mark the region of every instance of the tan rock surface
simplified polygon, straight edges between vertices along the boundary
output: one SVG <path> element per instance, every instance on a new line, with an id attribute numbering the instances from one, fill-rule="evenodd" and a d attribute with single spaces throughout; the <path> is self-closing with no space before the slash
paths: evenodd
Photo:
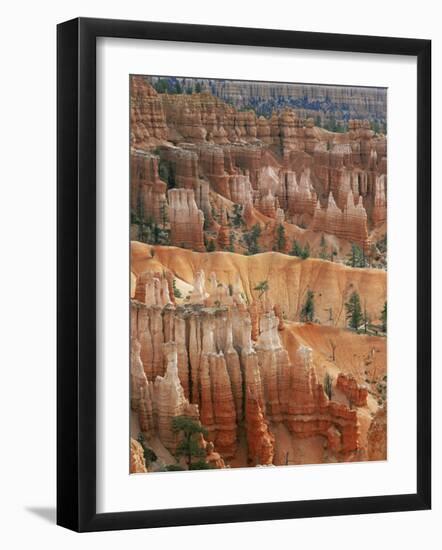
<path id="1" fill-rule="evenodd" d="M 271 302 L 280 304 L 283 314 L 290 320 L 298 320 L 307 289 L 315 291 L 316 315 L 323 324 L 341 327 L 345 326 L 345 303 L 354 290 L 358 291 L 362 302 L 366 301 L 368 313 L 373 321 L 379 318 L 384 304 L 386 292 L 386 272 L 378 269 L 354 269 L 340 264 L 313 259 L 304 260 L 278 253 L 268 253 L 249 256 L 220 252 L 199 254 L 191 251 L 158 246 L 154 247 L 155 255 L 151 258 L 152 247 L 142 243 L 132 242 L 132 268 L 135 273 L 151 270 L 157 272 L 163 269 L 172 271 L 176 277 L 190 283 L 194 280 L 196 272 L 203 269 L 207 276 L 213 272 L 217 275 L 217 279 L 224 284 L 234 284 L 238 273 L 240 278 L 242 291 L 250 303 L 255 299 L 254 288 L 263 280 L 269 280 L 268 296 Z M 333 320 L 329 321 L 331 307 Z"/>

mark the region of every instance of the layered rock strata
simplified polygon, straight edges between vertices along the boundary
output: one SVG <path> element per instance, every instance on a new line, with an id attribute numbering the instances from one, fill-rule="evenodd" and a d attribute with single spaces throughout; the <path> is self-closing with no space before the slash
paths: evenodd
<path id="1" fill-rule="evenodd" d="M 133 77 L 131 100 L 131 206 L 135 221 L 132 232 L 133 237 L 155 243 L 162 242 L 202 250 L 209 244 L 219 250 L 233 249 L 241 253 L 248 253 L 242 238 L 244 232 L 257 223 L 266 234 L 259 245 L 271 251 L 275 246 L 268 220 L 284 220 L 286 231 L 297 239 L 300 227 L 337 237 L 347 249 L 352 241 L 365 249 L 367 254 L 371 253 L 370 233 L 385 226 L 387 208 L 386 137 L 372 131 L 367 120 L 349 120 L 347 132 L 333 133 L 316 127 L 312 118 L 302 118 L 289 107 L 275 112 L 268 118 L 258 116 L 252 111 L 241 112 L 208 93 L 178 94 L 158 94 L 144 77 Z M 221 221 L 225 209 L 230 219 L 233 214 L 233 205 L 241 205 L 243 224 L 237 223 L 234 235 Z M 148 232 L 136 223 L 158 225 Z M 204 242 L 203 229 L 212 233 Z M 164 232 L 158 238 L 158 226 Z"/>
<path id="2" fill-rule="evenodd" d="M 147 469 L 145 464 L 143 448 L 139 442 L 132 438 L 131 437 L 130 448 L 130 474 L 137 473 L 147 473 Z"/>
<path id="3" fill-rule="evenodd" d="M 207 428 L 210 440 L 225 460 L 235 456 L 241 425 L 246 431 L 249 461 L 254 464 L 271 464 L 274 458 L 274 436 L 269 424 L 283 422 L 295 438 L 322 436 L 329 446 L 329 451 L 340 460 L 351 455 L 359 449 L 359 429 L 356 411 L 341 403 L 329 401 L 317 379 L 310 348 L 300 345 L 293 361 L 282 344 L 280 336 L 281 322 L 270 303 L 264 303 L 258 314 L 259 327 L 256 344 L 252 339 L 252 322 L 250 313 L 236 291 L 231 294 L 211 276 L 207 284 L 201 272 L 196 278 L 193 304 L 183 306 L 148 304 L 134 301 L 132 307 L 135 319 L 132 338 L 132 407 L 139 413 L 139 422 L 143 432 L 150 435 L 156 433 L 166 448 L 173 452 L 177 444 L 177 437 L 171 427 L 172 417 L 181 415 L 194 416 Z M 339 388 L 345 393 L 356 391 L 350 382 L 339 381 Z M 350 398 L 354 404 L 362 402 L 361 391 Z M 154 350 L 159 350 L 159 357 L 155 356 Z M 157 327 L 153 335 L 150 327 Z M 214 296 L 217 305 L 212 307 Z"/>
<path id="4" fill-rule="evenodd" d="M 362 202 L 362 196 L 359 201 L 355 206 L 352 190 L 348 191 L 346 207 L 342 211 L 338 208 L 331 192 L 330 193 L 326 207 L 322 209 L 318 201 L 311 225 L 311 229 L 318 232 L 329 233 L 352 242 L 357 243 L 367 251 L 370 249 L 371 242 L 368 234 L 367 223 L 367 214 Z"/>
<path id="5" fill-rule="evenodd" d="M 190 189 L 172 189 L 168 190 L 169 208 L 170 234 L 170 244 L 199 251 L 205 251 L 203 230 L 204 222 L 204 215 L 202 211 L 198 209 L 195 200 L 194 191 Z"/>
<path id="6" fill-rule="evenodd" d="M 363 407 L 367 405 L 368 388 L 359 386 L 357 382 L 353 376 L 340 373 L 337 378 L 336 382 L 336 386 L 347 398 L 351 406 Z"/>
<path id="7" fill-rule="evenodd" d="M 369 460 L 387 460 L 387 407 L 381 407 L 376 413 L 371 423 L 368 433 L 368 445 L 367 454 Z"/>

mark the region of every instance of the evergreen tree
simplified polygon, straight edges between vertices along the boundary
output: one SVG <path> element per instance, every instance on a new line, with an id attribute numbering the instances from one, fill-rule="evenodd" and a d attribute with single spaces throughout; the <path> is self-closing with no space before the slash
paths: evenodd
<path id="1" fill-rule="evenodd" d="M 174 277 L 172 285 L 173 289 L 173 293 L 176 299 L 177 298 L 182 298 L 182 294 L 181 291 L 177 288 L 176 284 L 176 280 Z"/>
<path id="2" fill-rule="evenodd" d="M 182 87 L 179 81 L 177 80 L 175 84 L 175 93 L 178 94 L 182 94 L 183 90 L 182 91 Z"/>
<path id="3" fill-rule="evenodd" d="M 387 301 L 385 301 L 383 309 L 381 313 L 382 329 L 382 331 L 386 333 L 387 331 Z"/>
<path id="4" fill-rule="evenodd" d="M 290 253 L 290 255 L 300 257 L 302 254 L 302 249 L 297 240 L 294 240 L 293 243 L 292 249 Z"/>
<path id="5" fill-rule="evenodd" d="M 235 234 L 232 232 L 230 232 L 229 237 L 229 251 L 231 252 L 235 252 L 235 245 L 234 247 L 235 239 Z"/>
<path id="6" fill-rule="evenodd" d="M 136 211 L 135 210 L 131 210 L 130 217 L 131 217 L 130 222 L 132 224 L 140 225 L 141 221 Z"/>
<path id="7" fill-rule="evenodd" d="M 206 458 L 206 452 L 200 445 L 199 440 L 200 434 L 207 436 L 208 432 L 199 422 L 190 417 L 184 416 L 177 416 L 172 419 L 172 428 L 173 432 L 182 435 L 182 439 L 178 445 L 175 454 L 177 458 L 181 457 L 185 457 L 188 469 L 190 470 L 192 465 L 193 459 L 196 458 L 200 460 Z"/>
<path id="8" fill-rule="evenodd" d="M 367 262 L 365 254 L 362 248 L 352 242 L 351 247 L 351 251 L 345 264 L 355 268 L 362 268 L 367 266 Z"/>
<path id="9" fill-rule="evenodd" d="M 169 220 L 168 217 L 168 207 L 166 202 L 165 201 L 161 203 L 160 209 L 161 221 L 164 228 Z"/>
<path id="10" fill-rule="evenodd" d="M 216 248 L 215 241 L 212 239 L 208 240 L 208 241 L 206 245 L 206 251 L 208 252 L 212 252 L 216 250 Z"/>
<path id="11" fill-rule="evenodd" d="M 355 290 L 351 295 L 349 301 L 345 304 L 346 312 L 346 316 L 349 327 L 357 331 L 363 321 L 363 316 L 361 308 L 360 299 L 359 295 Z"/>
<path id="12" fill-rule="evenodd" d="M 161 180 L 162 180 L 167 183 L 169 179 L 169 169 L 167 161 L 165 161 L 160 158 L 158 165 L 158 174 Z"/>
<path id="13" fill-rule="evenodd" d="M 306 300 L 301 310 L 300 318 L 302 322 L 313 322 L 314 316 L 314 292 L 308 289 Z"/>
<path id="14" fill-rule="evenodd" d="M 195 89 L 196 93 L 201 93 L 202 89 L 200 82 L 197 82 L 195 86 Z"/>
<path id="15" fill-rule="evenodd" d="M 259 224 L 255 224 L 250 231 L 244 234 L 244 240 L 248 249 L 248 254 L 252 255 L 260 252 L 260 249 L 258 243 L 259 236 L 261 235 L 261 229 Z"/>
<path id="16" fill-rule="evenodd" d="M 310 255 L 310 246 L 307 242 L 303 249 L 300 255 L 300 256 L 303 260 L 308 258 Z"/>
<path id="17" fill-rule="evenodd" d="M 153 450 L 147 446 L 143 433 L 139 433 L 137 440 L 141 445 L 143 449 L 143 453 L 145 462 L 145 465 L 148 467 L 151 463 L 156 461 L 157 460 L 157 456 Z"/>
<path id="18" fill-rule="evenodd" d="M 276 241 L 277 249 L 278 251 L 282 252 L 285 250 L 286 240 L 285 233 L 285 229 L 283 225 L 279 224 L 277 228 L 277 243 Z"/>
<path id="19" fill-rule="evenodd" d="M 233 226 L 238 228 L 244 225 L 243 214 L 243 208 L 242 206 L 238 204 L 234 204 L 233 207 L 233 213 L 232 222 Z"/>
<path id="20" fill-rule="evenodd" d="M 380 132 L 380 126 L 378 120 L 374 120 L 373 122 L 372 120 L 371 126 L 372 130 L 377 134 L 381 133 Z"/>
<path id="21" fill-rule="evenodd" d="M 265 281 L 261 281 L 254 289 L 254 290 L 259 292 L 259 298 L 261 298 L 265 292 L 267 292 L 269 289 L 269 285 L 268 280 L 263 280 Z"/>
<path id="22" fill-rule="evenodd" d="M 324 385 L 323 383 L 324 390 L 329 400 L 333 399 L 332 398 L 332 389 L 333 379 L 329 373 L 327 371 L 324 378 Z"/>
<path id="23" fill-rule="evenodd" d="M 200 470 L 213 469 L 213 466 L 209 463 L 204 460 L 200 459 L 200 460 L 191 463 L 189 469 L 190 470 Z"/>
<path id="24" fill-rule="evenodd" d="M 328 130 L 332 132 L 336 132 L 337 130 L 337 125 L 335 117 L 332 115 L 329 120 L 328 126 Z"/>

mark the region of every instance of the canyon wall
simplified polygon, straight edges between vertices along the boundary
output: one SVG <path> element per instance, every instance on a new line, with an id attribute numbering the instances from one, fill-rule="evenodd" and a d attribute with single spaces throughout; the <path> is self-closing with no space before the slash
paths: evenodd
<path id="1" fill-rule="evenodd" d="M 370 129 L 369 121 L 349 120 L 347 132 L 334 133 L 315 126 L 313 118 L 302 119 L 294 110 L 287 108 L 275 112 L 268 118 L 258 116 L 254 111 L 239 111 L 210 93 L 176 94 L 158 94 L 144 77 L 133 77 L 131 103 L 131 206 L 135 223 L 159 223 L 169 237 L 169 243 L 181 246 L 180 237 L 187 247 L 202 250 L 211 240 L 219 250 L 227 245 L 227 237 L 218 238 L 220 219 L 225 210 L 235 252 L 247 253 L 246 231 L 257 223 L 261 226 L 260 250 L 271 250 L 275 245 L 271 223 L 282 223 L 290 239 L 298 237 L 301 228 L 312 232 L 334 235 L 339 239 L 337 249 L 348 247 L 348 243 L 355 242 L 370 255 L 372 244 L 369 233 L 385 225 L 387 188 L 386 163 L 386 138 Z M 235 217 L 234 204 L 243 207 L 242 224 L 231 225 Z M 197 226 L 203 224 L 210 238 L 204 243 Z M 185 194 L 176 192 L 176 188 L 188 190 Z M 140 230 L 133 229 L 133 234 L 139 236 Z M 193 199 L 200 213 L 193 207 Z"/>
<path id="2" fill-rule="evenodd" d="M 253 83 L 190 80 L 133 76 L 130 89 L 131 251 L 131 473 L 142 473 L 167 469 L 216 468 L 386 459 L 386 332 L 382 312 L 386 304 L 387 140 L 382 128 L 385 117 L 385 90 Z M 362 321 L 349 330 L 349 300 L 357 294 Z M 196 432 L 193 439 L 176 426 L 176 417 L 189 417 Z"/>
<path id="3" fill-rule="evenodd" d="M 278 304 L 281 314 L 290 320 L 298 320 L 308 290 L 315 292 L 316 317 L 321 324 L 342 327 L 346 327 L 345 304 L 353 291 L 358 291 L 362 303 L 366 303 L 367 312 L 373 321 L 379 319 L 385 300 L 387 284 L 386 272 L 378 269 L 353 269 L 341 264 L 312 259 L 303 260 L 280 253 L 269 253 L 247 256 L 223 252 L 199 253 L 188 250 L 180 250 L 178 255 L 176 249 L 162 246 L 153 246 L 132 242 L 132 270 L 139 274 L 149 270 L 171 272 L 177 281 L 192 285 L 197 273 L 202 270 L 206 273 L 208 279 L 211 273 L 215 273 L 219 282 L 229 287 L 239 285 L 239 290 L 250 304 L 257 302 L 259 291 L 254 290 L 261 281 L 268 280 L 268 289 L 266 294 L 273 304 Z"/>
<path id="4" fill-rule="evenodd" d="M 189 299 L 173 304 L 169 296 L 170 280 L 165 269 L 158 271 L 159 254 L 155 253 L 147 266 L 133 261 L 133 267 L 151 267 L 137 274 L 135 298 L 132 302 L 132 408 L 138 415 L 140 428 L 145 437 L 159 437 L 163 445 L 172 453 L 176 450 L 178 439 L 171 427 L 173 417 L 182 415 L 194 417 L 208 429 L 207 439 L 225 461 L 234 458 L 241 443 L 241 431 L 245 430 L 249 465 L 273 464 L 275 439 L 272 427 L 282 423 L 293 437 L 303 439 L 323 437 L 327 450 L 327 456 L 337 460 L 354 460 L 362 451 L 359 436 L 359 422 L 356 407 L 366 407 L 367 392 L 349 376 L 339 376 L 335 385 L 347 399 L 346 403 L 327 397 L 314 365 L 312 349 L 296 338 L 292 343 L 289 354 L 280 335 L 286 330 L 283 320 L 274 313 L 279 311 L 268 297 L 246 304 L 240 275 L 231 287 L 218 280 L 215 271 L 208 278 L 202 269 L 195 274 Z M 258 327 L 253 332 L 254 317 Z"/>
<path id="5" fill-rule="evenodd" d="M 183 89 L 195 92 L 197 85 L 202 90 L 210 93 L 233 105 L 236 109 L 252 108 L 260 114 L 270 115 L 273 111 L 279 109 L 283 106 L 291 106 L 302 116 L 313 116 L 319 119 L 321 123 L 330 122 L 334 118 L 346 120 L 357 117 L 365 118 L 385 124 L 386 120 L 386 100 L 387 90 L 383 88 L 371 88 L 344 86 L 332 86 L 307 84 L 273 83 L 212 79 L 173 78 L 173 82 L 179 81 Z M 153 84 L 158 82 L 159 77 L 147 77 L 148 81 Z"/>

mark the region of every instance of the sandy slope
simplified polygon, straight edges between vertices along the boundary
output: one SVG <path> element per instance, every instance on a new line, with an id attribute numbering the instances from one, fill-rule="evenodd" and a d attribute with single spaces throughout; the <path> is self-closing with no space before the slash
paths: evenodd
<path id="1" fill-rule="evenodd" d="M 136 276 L 147 270 L 157 271 L 168 270 L 172 271 L 178 280 L 191 285 L 196 272 L 203 269 L 207 278 L 211 272 L 215 272 L 219 281 L 232 285 L 238 272 L 244 293 L 249 301 L 257 298 L 257 292 L 252 289 L 263 280 L 269 280 L 269 296 L 272 301 L 280 304 L 287 319 L 297 321 L 308 289 L 315 291 L 315 317 L 323 324 L 340 327 L 345 326 L 345 303 L 353 290 L 360 294 L 362 306 L 366 305 L 367 311 L 373 321 L 378 320 L 386 298 L 387 275 L 385 271 L 374 269 L 353 269 L 343 265 L 317 259 L 302 260 L 298 258 L 275 252 L 269 252 L 250 256 L 246 256 L 225 252 L 200 253 L 174 247 L 154 246 L 132 241 L 132 270 Z"/>
<path id="2" fill-rule="evenodd" d="M 304 344 L 313 349 L 313 359 L 319 379 L 323 376 L 326 370 L 335 375 L 341 372 L 354 375 L 359 384 L 364 384 L 367 375 L 369 379 L 382 377 L 386 372 L 387 338 L 358 334 L 349 330 L 314 324 L 286 323 L 284 330 L 280 332 L 283 343 L 289 354 L 293 359 L 299 344 Z M 332 360 L 332 342 L 336 345 L 335 352 L 335 361 Z"/>

